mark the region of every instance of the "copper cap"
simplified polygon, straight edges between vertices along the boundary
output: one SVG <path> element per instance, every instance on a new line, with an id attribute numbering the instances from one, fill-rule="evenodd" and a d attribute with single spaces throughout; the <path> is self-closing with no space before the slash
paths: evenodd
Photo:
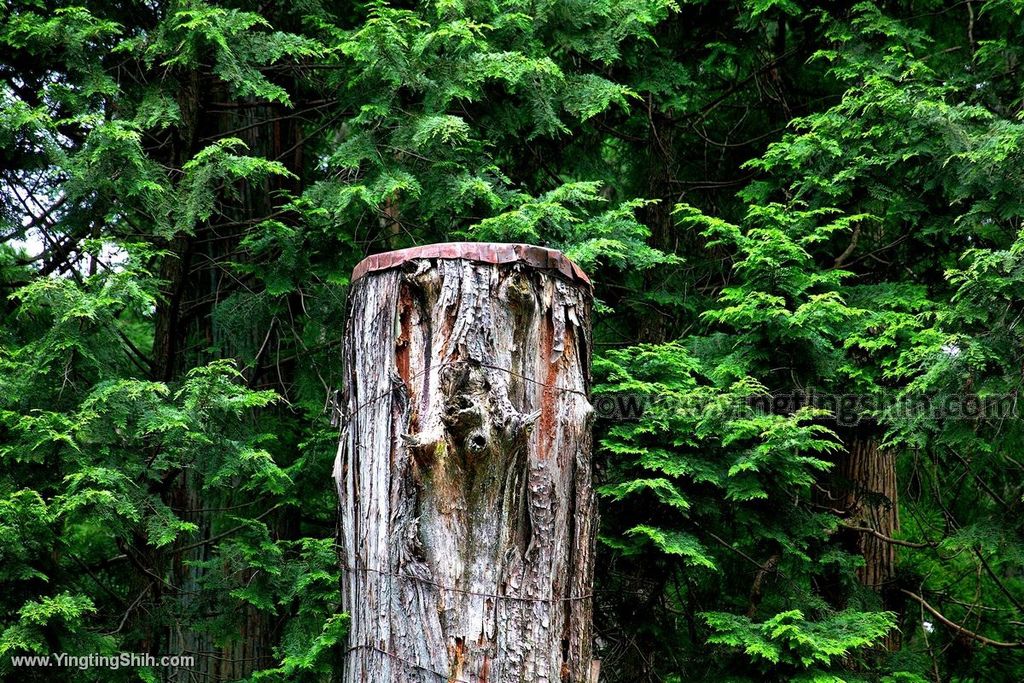
<path id="1" fill-rule="evenodd" d="M 352 283 L 369 273 L 394 268 L 414 259 L 460 259 L 491 264 L 524 263 L 534 268 L 555 271 L 570 281 L 580 282 L 591 288 L 591 282 L 582 269 L 557 250 L 525 244 L 458 242 L 425 245 L 372 255 L 360 261 L 352 272 Z"/>

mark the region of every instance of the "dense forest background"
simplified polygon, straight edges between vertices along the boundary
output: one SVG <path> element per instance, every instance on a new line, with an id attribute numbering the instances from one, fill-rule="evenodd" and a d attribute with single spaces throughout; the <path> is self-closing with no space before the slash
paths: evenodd
<path id="1" fill-rule="evenodd" d="M 602 526 L 594 605 L 605 681 L 1017 681 L 1024 678 L 1024 447 L 1016 402 L 1024 377 L 1024 78 L 1024 3 L 1019 0 L 808 2 L 801 0 L 439 0 L 435 2 L 15 0 L 0 7 L 0 672 L 7 680 L 330 680 L 343 664 L 346 617 L 340 613 L 332 463 L 338 435 L 331 421 L 350 268 L 367 253 L 445 240 L 518 241 L 560 248 L 593 275 L 597 299 L 594 372 Z M 12 669 L 11 654 L 195 653 L 196 666 L 180 669 L 66 670 Z"/>

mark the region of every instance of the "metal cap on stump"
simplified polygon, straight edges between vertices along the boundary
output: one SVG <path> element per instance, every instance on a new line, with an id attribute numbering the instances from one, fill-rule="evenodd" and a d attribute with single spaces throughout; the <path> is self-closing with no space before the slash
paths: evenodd
<path id="1" fill-rule="evenodd" d="M 591 480 L 590 329 L 592 294 L 587 275 L 558 251 L 528 245 L 455 243 L 427 246 L 370 256 L 354 270 L 344 345 L 344 384 L 340 409 L 342 433 L 334 472 L 340 498 L 344 606 L 351 619 L 345 678 L 347 682 L 595 683 L 598 665 L 591 662 L 592 573 L 597 514 Z"/>

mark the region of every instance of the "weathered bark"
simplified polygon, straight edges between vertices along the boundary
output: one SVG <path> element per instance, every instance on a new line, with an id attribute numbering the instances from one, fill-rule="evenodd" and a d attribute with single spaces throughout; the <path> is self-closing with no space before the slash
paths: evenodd
<path id="1" fill-rule="evenodd" d="M 280 618 L 252 605 L 241 605 L 232 615 L 223 615 L 223 604 L 211 603 L 209 589 L 204 587 L 210 580 L 209 562 L 218 555 L 215 543 L 196 543 L 214 537 L 224 521 L 217 508 L 230 508 L 238 502 L 232 492 L 218 493 L 205 489 L 202 473 L 193 466 L 170 472 L 162 496 L 183 520 L 196 525 L 196 535 L 180 543 L 186 550 L 171 548 L 156 556 L 150 577 L 167 575 L 166 584 L 152 584 L 175 618 L 161 633 L 149 637 L 153 654 L 177 653 L 194 655 L 194 665 L 169 667 L 160 673 L 168 681 L 231 681 L 244 679 L 274 664 L 274 646 L 280 639 Z M 207 349 L 216 345 L 229 357 L 248 341 L 263 339 L 268 331 L 258 328 L 221 330 L 215 312 L 217 298 L 227 298 L 236 290 L 223 282 L 224 262 L 246 258 L 234 253 L 245 233 L 212 222 L 195 225 L 195 235 L 178 235 L 166 244 L 169 255 L 161 261 L 161 278 L 167 285 L 156 311 L 153 351 L 155 379 L 177 381 L 186 370 L 212 359 Z M 179 169 L 206 144 L 236 129 L 254 154 L 283 161 L 297 176 L 301 176 L 302 145 L 298 139 L 299 119 L 288 117 L 275 105 L 242 100 L 238 108 L 217 115 L 208 111 L 209 101 L 230 101 L 232 97 L 223 84 L 206 82 L 196 74 L 178 96 L 185 119 L 170 162 Z M 240 223 L 274 212 L 273 196 L 284 188 L 296 193 L 299 187 L 283 185 L 290 180 L 271 176 L 258 184 L 239 183 L 237 200 L 221 204 L 218 212 L 231 222 Z M 297 537 L 298 512 L 285 507 L 264 519 L 275 539 L 288 540 Z M 276 363 L 274 388 L 285 392 L 296 368 L 290 363 Z M 236 631 L 231 639 L 202 626 L 217 618 L 229 619 Z M 248 569 L 232 577 L 244 583 L 254 579 L 259 570 Z M 259 389 L 259 362 L 258 358 L 249 385 Z M 140 538 L 139 552 L 148 552 L 144 538 Z M 282 153 L 292 148 L 294 156 Z"/>
<path id="2" fill-rule="evenodd" d="M 856 434 L 849 439 L 847 451 L 841 460 L 836 475 L 840 507 L 845 513 L 845 521 L 851 528 L 847 530 L 848 548 L 864 557 L 864 566 L 857 568 L 857 577 L 862 585 L 879 593 L 884 607 L 899 612 L 893 601 L 892 587 L 896 577 L 896 546 L 890 541 L 899 529 L 897 482 L 895 466 L 895 453 L 880 446 L 876 434 Z M 900 646 L 900 631 L 894 628 L 881 642 L 883 648 L 895 652 Z"/>
<path id="3" fill-rule="evenodd" d="M 352 618 L 345 678 L 347 682 L 588 682 L 591 678 L 591 586 L 597 510 L 591 484 L 591 407 L 588 401 L 590 298 L 588 282 L 520 261 L 499 264 L 447 257 L 411 259 L 400 266 L 368 273 L 353 284 L 345 341 L 346 369 L 342 405 L 342 434 L 335 472 L 340 497 L 344 605 Z"/>
<path id="4" fill-rule="evenodd" d="M 844 507 L 849 513 L 848 522 L 859 527 L 872 529 L 883 537 L 892 538 L 899 529 L 897 489 L 894 452 L 879 447 L 876 439 L 853 438 L 850 444 L 846 458 L 842 461 L 840 475 L 847 485 L 844 491 Z M 857 575 L 862 584 L 875 590 L 880 590 L 895 578 L 895 545 L 876 535 L 865 532 L 857 532 L 857 548 L 865 561 L 865 565 L 857 570 Z"/>

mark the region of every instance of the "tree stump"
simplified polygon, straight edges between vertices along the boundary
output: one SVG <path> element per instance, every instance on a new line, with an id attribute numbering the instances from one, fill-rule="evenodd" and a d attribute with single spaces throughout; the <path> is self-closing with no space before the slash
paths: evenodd
<path id="1" fill-rule="evenodd" d="M 591 406 L 589 400 L 591 289 L 586 276 L 558 251 L 523 245 L 459 243 L 414 248 L 370 257 L 355 268 L 344 346 L 345 378 L 340 407 L 342 430 L 335 471 L 340 499 L 344 606 L 351 618 L 345 682 L 591 682 L 592 573 L 597 515 L 591 480 Z"/>
<path id="2" fill-rule="evenodd" d="M 592 682 L 591 626 L 594 543 L 597 515 L 591 480 L 590 329 L 591 289 L 585 274 L 558 252 L 529 246 L 462 243 L 422 247 L 370 257 L 355 268 L 345 338 L 345 380 L 340 407 L 342 430 L 335 473 L 340 501 L 344 607 L 351 616 L 345 682 L 438 682 Z"/>

